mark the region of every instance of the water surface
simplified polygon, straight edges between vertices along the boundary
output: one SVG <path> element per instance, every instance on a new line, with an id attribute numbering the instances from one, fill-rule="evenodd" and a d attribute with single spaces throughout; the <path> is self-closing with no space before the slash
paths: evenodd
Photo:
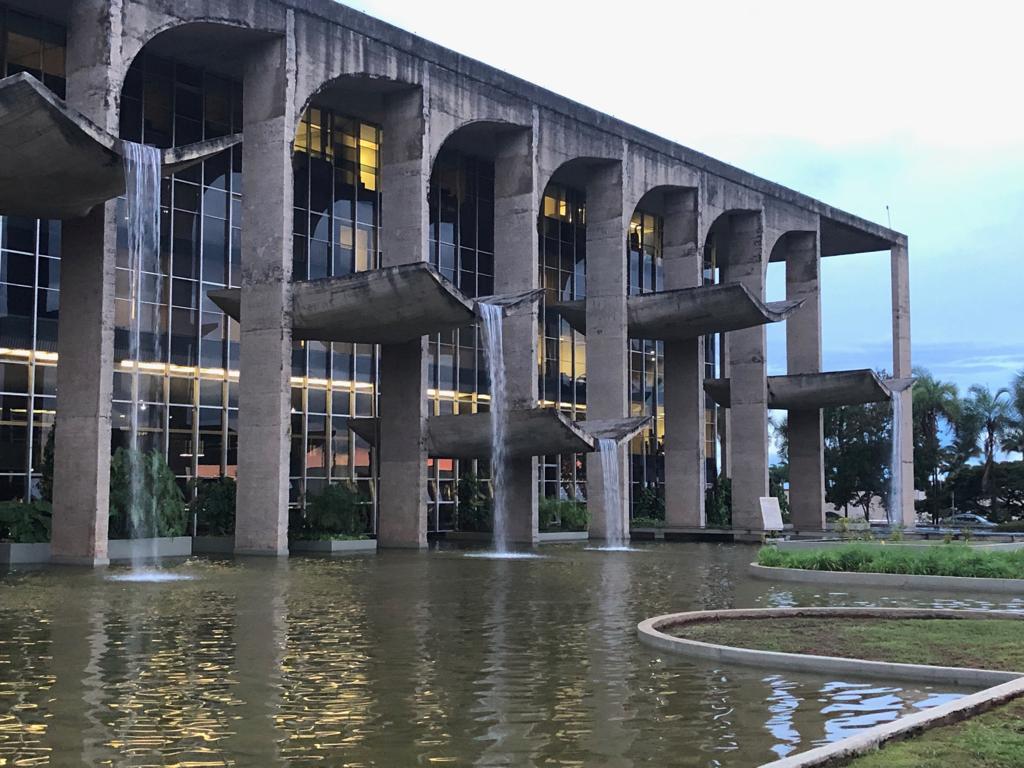
<path id="1" fill-rule="evenodd" d="M 635 639 L 635 623 L 654 614 L 690 609 L 812 604 L 931 604 L 928 593 L 830 592 L 751 580 L 745 573 L 754 549 L 720 544 L 640 544 L 637 552 L 586 551 L 582 546 L 546 546 L 543 559 L 519 560 L 470 559 L 458 550 L 285 560 L 187 561 L 167 569 L 190 580 L 129 582 L 109 579 L 127 570 L 44 569 L 12 572 L 0 578 L 0 765 L 386 766 L 446 765 L 521 766 L 751 766 L 945 700 L 959 691 L 692 663 L 645 647 Z M 942 606 L 1008 607 L 980 600 L 943 601 Z"/>

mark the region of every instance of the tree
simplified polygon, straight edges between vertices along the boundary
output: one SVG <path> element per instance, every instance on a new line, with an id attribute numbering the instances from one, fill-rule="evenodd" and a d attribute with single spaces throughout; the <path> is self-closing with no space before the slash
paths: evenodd
<path id="1" fill-rule="evenodd" d="M 944 452 L 940 435 L 943 427 L 950 427 L 954 425 L 961 409 L 956 384 L 937 380 L 926 370 L 918 368 L 913 371 L 916 379 L 913 388 L 914 448 L 915 487 L 927 491 L 927 507 L 934 521 L 938 521 L 941 505 L 940 501 Z"/>
<path id="2" fill-rule="evenodd" d="M 1004 439 L 1002 449 L 1009 453 L 1021 453 L 1024 458 L 1024 368 L 1015 375 L 1010 391 L 1012 403 L 1011 424 Z"/>
<path id="3" fill-rule="evenodd" d="M 973 415 L 980 426 L 980 446 L 983 459 L 983 470 L 981 485 L 983 493 L 988 493 L 990 514 L 998 518 L 998 496 L 991 481 L 996 450 L 1007 436 L 1013 425 L 1013 410 L 1008 389 L 1002 387 L 993 394 L 988 387 L 976 384 L 970 387 L 969 396 L 964 405 Z"/>

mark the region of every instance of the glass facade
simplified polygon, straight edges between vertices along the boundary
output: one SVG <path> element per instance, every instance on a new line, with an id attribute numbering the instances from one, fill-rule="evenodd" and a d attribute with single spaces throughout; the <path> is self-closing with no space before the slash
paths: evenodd
<path id="1" fill-rule="evenodd" d="M 444 150 L 435 161 L 429 190 L 430 262 L 469 298 L 494 294 L 494 165 L 492 161 Z M 489 409 L 490 385 L 482 341 L 476 326 L 434 336 L 430 340 L 428 396 L 430 414 L 473 413 Z M 428 513 L 428 527 L 432 530 L 447 530 L 453 526 L 458 478 L 470 473 L 481 476 L 490 475 L 486 462 L 457 460 L 432 456 L 429 461 L 429 491 L 431 507 Z"/>
<path id="2" fill-rule="evenodd" d="M 629 447 L 630 469 L 630 505 L 633 516 L 649 515 L 652 511 L 649 507 L 651 494 L 664 497 L 664 342 L 630 338 L 629 343 L 630 383 L 630 416 L 652 416 L 653 426 L 631 440 Z M 627 235 L 628 273 L 628 295 L 639 295 L 663 290 L 663 218 L 638 209 L 632 217 Z"/>
<path id="3" fill-rule="evenodd" d="M 581 191 L 549 183 L 544 195 L 540 215 L 539 265 L 540 284 L 544 290 L 541 311 L 542 324 L 538 343 L 539 372 L 538 393 L 541 407 L 556 407 L 574 420 L 586 419 L 586 351 L 585 336 L 571 328 L 558 312 L 548 306 L 554 302 L 581 299 L 586 297 L 586 241 L 585 196 Z M 546 455 L 540 461 L 541 496 L 582 500 L 586 498 L 586 472 L 582 454 Z"/>
<path id="4" fill-rule="evenodd" d="M 59 223 L 12 217 L 0 217 L 0 499 L 36 497 L 43 450 L 53 426 L 56 406 L 57 318 L 60 271 L 61 232 Z M 5 76 L 27 71 L 63 97 L 65 88 L 65 32 L 59 26 L 0 7 L 0 74 Z"/>

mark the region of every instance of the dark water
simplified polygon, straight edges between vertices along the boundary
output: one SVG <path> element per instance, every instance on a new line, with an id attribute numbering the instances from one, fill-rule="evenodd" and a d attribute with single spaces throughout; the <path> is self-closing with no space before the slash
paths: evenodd
<path id="1" fill-rule="evenodd" d="M 772 586 L 745 576 L 754 550 L 732 544 L 645 545 L 640 552 L 595 552 L 576 547 L 548 547 L 546 559 L 509 561 L 464 558 L 459 552 L 397 553 L 330 559 L 211 561 L 195 559 L 172 567 L 193 580 L 144 584 L 109 580 L 102 571 L 56 570 L 18 571 L 0 577 L 0 765 L 223 766 L 635 766 L 752 766 L 947 699 L 955 692 L 696 664 L 643 647 L 635 638 L 635 623 L 654 614 L 697 608 L 814 604 L 930 604 L 928 596 L 890 599 L 880 593 L 832 594 Z"/>

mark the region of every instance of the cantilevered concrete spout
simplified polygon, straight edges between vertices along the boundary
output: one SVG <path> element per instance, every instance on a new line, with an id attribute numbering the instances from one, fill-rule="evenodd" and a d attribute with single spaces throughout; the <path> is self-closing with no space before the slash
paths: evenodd
<path id="1" fill-rule="evenodd" d="M 35 218 L 68 219 L 85 216 L 93 207 L 125 193 L 122 141 L 99 127 L 70 107 L 32 76 L 20 73 L 0 80 L 0 214 Z M 171 175 L 240 142 L 241 133 L 163 151 L 163 175 Z"/>
<path id="2" fill-rule="evenodd" d="M 430 265 L 422 262 L 362 272 L 342 277 L 294 282 L 292 313 L 293 337 L 302 340 L 389 344 L 406 342 L 424 335 L 453 330 L 477 323 L 476 301 L 465 296 Z M 240 316 L 241 289 L 209 291 L 210 298 L 230 316 L 237 320 Z M 500 304 L 506 312 L 539 299 L 540 290 L 520 294 L 490 297 L 478 301 Z"/>
<path id="3" fill-rule="evenodd" d="M 785 410 L 813 409 L 876 402 L 889 401 L 892 391 L 900 391 L 911 384 L 913 380 L 903 379 L 882 379 L 870 368 L 844 371 L 770 376 L 767 381 L 769 408 Z M 721 406 L 730 407 L 730 379 L 714 379 L 705 381 L 704 386 L 707 393 Z"/>
<path id="4" fill-rule="evenodd" d="M 777 322 L 784 319 L 802 304 L 804 300 L 764 303 L 740 283 L 725 284 L 667 291 L 627 297 L 628 332 L 630 337 L 658 340 L 679 340 L 699 337 L 711 333 L 730 331 Z M 586 332 L 585 300 L 554 303 L 549 308 L 558 310 L 571 326 L 582 333 Z"/>
<path id="5" fill-rule="evenodd" d="M 568 453 L 583 453 L 595 451 L 598 438 L 611 438 L 620 441 L 631 438 L 649 424 L 649 417 L 596 422 L 574 422 L 554 408 L 515 409 L 508 413 L 508 427 L 506 433 L 508 455 L 513 458 Z M 491 455 L 491 418 L 489 413 L 434 416 L 428 417 L 427 428 L 428 453 L 433 456 L 464 459 L 487 458 Z M 351 418 L 347 421 L 354 432 L 372 445 L 377 443 L 378 426 L 376 418 Z"/>

